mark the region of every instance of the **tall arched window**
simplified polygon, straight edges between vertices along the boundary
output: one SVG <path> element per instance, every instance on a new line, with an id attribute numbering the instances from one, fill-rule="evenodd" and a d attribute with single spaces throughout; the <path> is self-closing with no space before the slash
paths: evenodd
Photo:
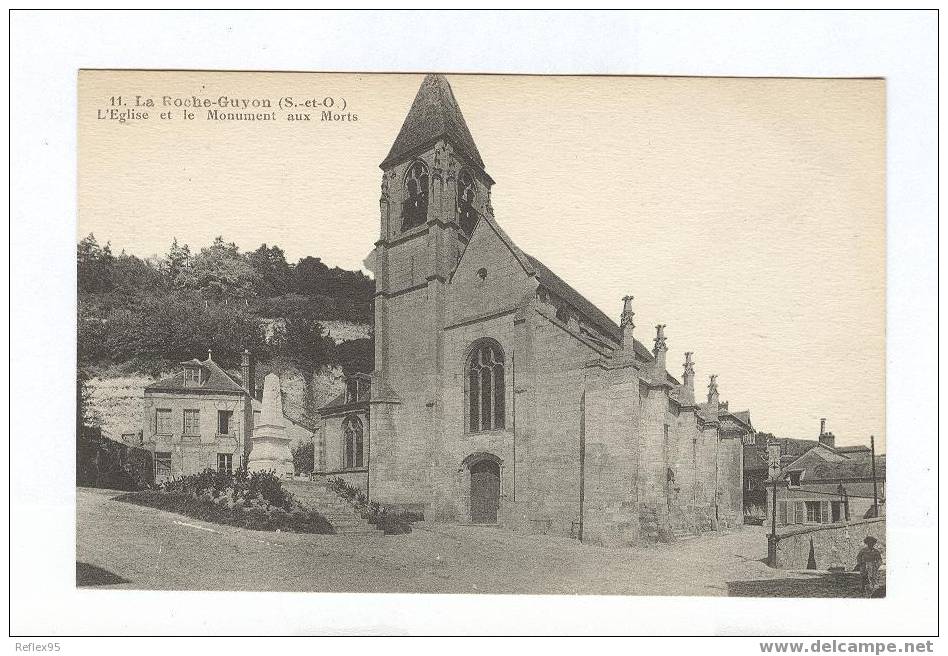
<path id="1" fill-rule="evenodd" d="M 344 449 L 344 469 L 362 468 L 364 465 L 363 459 L 364 431 L 362 422 L 357 415 L 350 415 L 343 421 Z"/>
<path id="2" fill-rule="evenodd" d="M 505 422 L 504 354 L 499 344 L 492 340 L 482 340 L 473 348 L 467 364 L 467 377 L 468 409 L 467 428 L 472 432 L 504 429 Z"/>
<path id="3" fill-rule="evenodd" d="M 474 203 L 476 195 L 476 188 L 473 176 L 467 169 L 462 169 L 459 174 L 457 182 L 457 205 L 460 227 L 465 234 L 470 237 L 476 224 L 478 219 L 478 215 L 474 207 Z"/>
<path id="4" fill-rule="evenodd" d="M 423 161 L 417 160 L 408 167 L 405 177 L 405 199 L 403 203 L 403 210 L 402 231 L 422 225 L 427 221 L 428 198 L 429 192 L 429 176 L 427 167 Z"/>

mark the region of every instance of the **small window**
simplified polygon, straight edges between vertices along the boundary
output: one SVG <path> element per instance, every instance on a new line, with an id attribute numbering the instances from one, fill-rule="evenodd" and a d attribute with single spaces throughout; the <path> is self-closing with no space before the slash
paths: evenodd
<path id="1" fill-rule="evenodd" d="M 791 471 L 788 475 L 788 482 L 789 486 L 794 487 L 800 487 L 801 481 L 802 471 Z"/>
<path id="2" fill-rule="evenodd" d="M 232 426 L 232 421 L 233 411 L 227 410 L 218 410 L 218 435 L 230 435 Z"/>
<path id="3" fill-rule="evenodd" d="M 806 523 L 829 523 L 829 503 L 822 501 L 805 501 L 806 513 Z"/>
<path id="4" fill-rule="evenodd" d="M 229 474 L 233 474 L 233 458 L 232 454 L 220 453 L 217 454 L 218 466 L 218 471 L 225 472 Z"/>
<path id="5" fill-rule="evenodd" d="M 352 377 L 346 380 L 346 403 L 353 403 L 363 401 L 368 398 L 369 385 L 369 381 L 360 376 L 356 377 Z"/>
<path id="6" fill-rule="evenodd" d="M 171 452 L 155 452 L 155 473 L 156 479 L 161 480 L 168 479 L 171 475 Z"/>
<path id="7" fill-rule="evenodd" d="M 186 367 L 184 371 L 185 379 L 185 386 L 200 386 L 201 382 L 201 373 L 199 368 L 195 367 Z"/>
<path id="8" fill-rule="evenodd" d="M 355 469 L 364 467 L 363 457 L 364 443 L 364 431 L 362 422 L 357 416 L 353 415 L 346 418 L 343 423 L 344 445 L 344 467 L 347 469 Z"/>
<path id="9" fill-rule="evenodd" d="M 156 410 L 156 433 L 160 435 L 171 435 L 173 432 L 172 417 L 172 413 L 171 409 L 166 409 L 162 408 Z"/>
<path id="10" fill-rule="evenodd" d="M 189 436 L 200 436 L 200 411 L 196 409 L 185 409 L 183 415 L 183 434 Z"/>
<path id="11" fill-rule="evenodd" d="M 260 419 L 261 411 L 259 410 L 254 410 L 253 413 L 253 425 L 255 428 L 258 424 Z"/>

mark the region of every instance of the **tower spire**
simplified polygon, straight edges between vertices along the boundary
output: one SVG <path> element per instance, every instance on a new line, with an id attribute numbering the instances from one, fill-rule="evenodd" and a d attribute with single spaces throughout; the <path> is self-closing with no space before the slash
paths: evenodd
<path id="1" fill-rule="evenodd" d="M 412 156 L 430 147 L 443 137 L 452 144 L 456 153 L 460 154 L 483 172 L 484 164 L 449 84 L 444 75 L 438 74 L 427 74 L 423 81 L 395 140 L 388 154 L 380 165 L 384 170 L 398 161 Z"/>

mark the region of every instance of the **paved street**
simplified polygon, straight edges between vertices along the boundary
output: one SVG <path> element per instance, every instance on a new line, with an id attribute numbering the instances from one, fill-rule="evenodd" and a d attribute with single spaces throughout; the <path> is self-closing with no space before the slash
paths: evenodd
<path id="1" fill-rule="evenodd" d="M 313 591 L 318 592 L 369 592 L 700 595 L 807 596 L 849 596 L 855 591 L 827 577 L 776 572 L 760 562 L 766 553 L 766 538 L 761 526 L 707 535 L 673 544 L 637 549 L 607 549 L 579 544 L 567 538 L 522 535 L 491 527 L 439 526 L 415 530 L 408 535 L 361 539 L 355 537 L 259 532 L 201 522 L 183 516 L 112 500 L 119 492 L 78 488 L 77 493 L 77 577 L 79 585 L 112 588 L 156 589 Z"/>

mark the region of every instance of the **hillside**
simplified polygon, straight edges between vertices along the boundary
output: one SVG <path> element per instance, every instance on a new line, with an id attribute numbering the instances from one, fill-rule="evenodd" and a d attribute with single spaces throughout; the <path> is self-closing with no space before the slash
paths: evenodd
<path id="1" fill-rule="evenodd" d="M 279 247 L 263 245 L 247 253 L 220 238 L 193 254 L 188 246 L 173 241 L 166 255 L 144 259 L 123 252 L 115 256 L 110 244 L 100 245 L 93 234 L 78 243 L 78 330 L 77 343 L 79 378 L 88 380 L 86 395 L 80 394 L 79 414 L 87 424 L 99 424 L 107 435 L 117 438 L 141 429 L 141 399 L 144 386 L 177 368 L 179 362 L 213 352 L 215 361 L 236 371 L 244 348 L 255 353 L 259 371 L 277 371 L 283 379 L 287 402 L 309 413 L 339 391 L 343 373 L 373 370 L 372 319 L 373 280 L 361 272 L 326 266 L 319 258 L 307 256 L 290 265 Z"/>

